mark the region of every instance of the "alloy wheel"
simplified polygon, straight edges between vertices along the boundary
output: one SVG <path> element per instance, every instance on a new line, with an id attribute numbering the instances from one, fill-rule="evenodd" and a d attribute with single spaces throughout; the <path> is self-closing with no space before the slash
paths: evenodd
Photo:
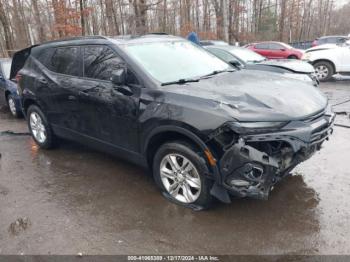
<path id="1" fill-rule="evenodd" d="M 319 79 L 321 80 L 326 78 L 327 77 L 329 73 L 329 69 L 324 65 L 320 65 L 316 67 L 315 70 L 316 74 L 318 78 Z"/>
<path id="2" fill-rule="evenodd" d="M 179 154 L 167 154 L 162 160 L 160 166 L 160 174 L 161 180 L 165 188 L 170 195 L 180 202 L 185 203 L 191 203 L 195 202 L 198 198 L 201 192 L 201 179 L 199 174 L 193 163 L 188 159 L 186 157 Z"/>
<path id="3" fill-rule="evenodd" d="M 17 112 L 15 102 L 13 98 L 11 96 L 8 100 L 8 104 L 10 109 L 11 114 L 15 116 L 17 115 Z"/>
<path id="4" fill-rule="evenodd" d="M 45 142 L 47 138 L 47 134 L 46 129 L 43 123 L 42 119 L 38 113 L 34 112 L 32 112 L 29 119 L 30 123 L 31 130 L 34 137 L 39 143 L 45 143 Z"/>

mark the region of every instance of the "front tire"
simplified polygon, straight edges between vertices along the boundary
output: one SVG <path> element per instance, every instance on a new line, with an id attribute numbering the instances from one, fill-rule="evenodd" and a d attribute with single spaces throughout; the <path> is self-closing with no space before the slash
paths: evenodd
<path id="1" fill-rule="evenodd" d="M 210 190 L 213 183 L 207 176 L 209 172 L 205 160 L 194 147 L 186 143 L 180 141 L 178 142 L 166 143 L 159 148 L 154 158 L 153 165 L 153 172 L 154 178 L 158 186 L 165 195 L 176 203 L 182 205 L 203 208 L 208 208 L 212 202 L 213 198 L 210 193 Z"/>
<path id="2" fill-rule="evenodd" d="M 51 128 L 44 114 L 39 107 L 35 105 L 31 105 L 28 109 L 27 113 L 27 117 L 28 127 L 33 138 L 37 145 L 41 148 L 45 149 L 49 149 L 53 147 L 54 143 L 54 136 L 52 132 Z"/>
<path id="3" fill-rule="evenodd" d="M 10 110 L 10 112 L 14 117 L 19 118 L 23 115 L 21 113 L 18 109 L 17 111 L 16 102 L 16 101 L 12 95 L 10 93 L 7 97 L 7 103 Z"/>
<path id="4" fill-rule="evenodd" d="M 332 64 L 326 61 L 322 61 L 314 64 L 316 75 L 321 82 L 325 82 L 330 80 L 334 74 L 334 70 Z"/>
<path id="5" fill-rule="evenodd" d="M 289 59 L 298 59 L 298 57 L 294 55 L 292 55 L 287 58 Z"/>

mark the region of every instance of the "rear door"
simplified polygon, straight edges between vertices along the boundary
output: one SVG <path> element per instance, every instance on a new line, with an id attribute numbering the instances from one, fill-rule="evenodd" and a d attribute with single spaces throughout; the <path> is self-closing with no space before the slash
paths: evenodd
<path id="1" fill-rule="evenodd" d="M 270 59 L 271 58 L 270 53 L 269 44 L 267 43 L 259 43 L 261 44 L 256 44 L 254 48 L 254 51 L 265 57 Z"/>
<path id="2" fill-rule="evenodd" d="M 80 89 L 83 88 L 81 79 L 83 71 L 82 67 L 81 50 L 80 46 L 67 46 L 63 47 L 57 47 L 48 49 L 43 52 L 39 58 L 46 68 L 40 68 L 41 76 L 36 78 L 35 85 L 39 99 L 46 102 L 47 112 L 49 122 L 55 126 L 79 132 L 83 119 L 81 116 L 78 98 Z"/>

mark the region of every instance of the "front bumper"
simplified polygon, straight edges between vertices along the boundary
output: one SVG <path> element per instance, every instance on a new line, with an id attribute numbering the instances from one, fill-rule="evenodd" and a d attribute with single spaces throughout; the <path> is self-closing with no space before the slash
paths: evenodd
<path id="1" fill-rule="evenodd" d="M 313 73 L 308 75 L 311 79 L 313 83 L 314 86 L 317 87 L 319 86 L 320 82 L 316 74 L 317 73 Z"/>
<path id="2" fill-rule="evenodd" d="M 219 170 L 221 177 L 221 185 L 232 195 L 239 197 L 250 197 L 260 199 L 267 199 L 270 192 L 275 184 L 288 175 L 295 166 L 311 157 L 316 151 L 320 150 L 323 143 L 333 132 L 333 126 L 336 115 L 329 110 L 300 121 L 292 121 L 279 130 L 270 133 L 256 134 L 239 134 L 238 142 L 226 149 L 219 161 Z"/>

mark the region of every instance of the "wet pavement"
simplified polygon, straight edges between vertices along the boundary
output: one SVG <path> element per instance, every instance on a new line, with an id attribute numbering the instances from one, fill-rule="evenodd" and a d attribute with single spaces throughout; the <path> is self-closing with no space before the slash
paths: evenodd
<path id="1" fill-rule="evenodd" d="M 229 205 L 218 203 L 212 210 L 197 212 L 174 205 L 162 197 L 152 180 L 146 171 L 121 160 L 70 142 L 65 142 L 54 151 L 39 150 L 30 137 L 24 134 L 15 136 L 2 131 L 27 132 L 25 121 L 11 118 L 6 110 L 2 108 L 0 116 L 0 254 L 105 254 L 285 254 L 350 254 L 350 169 L 347 164 L 350 160 L 350 129 L 343 127 L 335 127 L 335 131 L 330 141 L 324 144 L 324 148 L 311 159 L 297 167 L 293 172 L 294 176 L 289 177 L 275 188 L 268 201 L 262 201 L 245 199 L 235 200 Z M 330 97 L 332 105 L 350 99 L 350 81 L 338 81 L 322 84 L 321 89 Z M 350 112 L 350 102 L 335 107 L 335 111 L 340 112 L 336 123 L 350 126 L 350 117 L 343 112 Z"/>

